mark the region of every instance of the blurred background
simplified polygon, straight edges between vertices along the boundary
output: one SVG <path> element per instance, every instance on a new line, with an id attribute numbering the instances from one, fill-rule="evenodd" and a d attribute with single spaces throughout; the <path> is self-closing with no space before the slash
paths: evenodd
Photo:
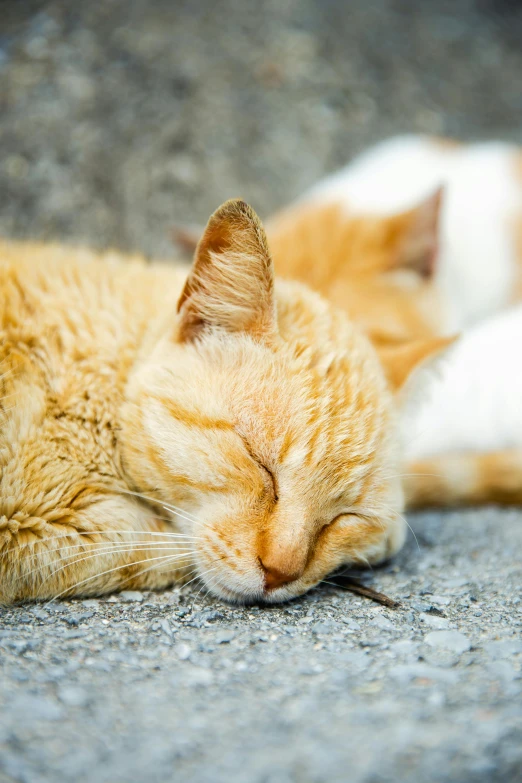
<path id="1" fill-rule="evenodd" d="M 222 200 L 239 195 L 251 202 L 263 217 L 292 199 L 321 176 L 339 166 L 370 143 L 399 132 L 417 131 L 469 139 L 501 138 L 522 141 L 522 5 L 514 1 L 474 0 L 229 0 L 0 0 L 0 233 L 12 236 L 57 239 L 142 251 L 159 256 L 174 255 L 168 232 L 173 222 L 202 223 Z"/>

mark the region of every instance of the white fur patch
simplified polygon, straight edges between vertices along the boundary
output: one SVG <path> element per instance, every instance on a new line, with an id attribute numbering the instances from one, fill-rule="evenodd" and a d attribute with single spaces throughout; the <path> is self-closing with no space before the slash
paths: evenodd
<path id="1" fill-rule="evenodd" d="M 404 426 L 406 455 L 408 459 L 418 459 L 455 451 L 492 451 L 515 447 L 522 448 L 522 363 L 520 359 L 522 342 L 522 305 L 489 319 L 465 334 L 442 362 L 439 373 L 433 378 L 427 401 L 411 412 Z"/>

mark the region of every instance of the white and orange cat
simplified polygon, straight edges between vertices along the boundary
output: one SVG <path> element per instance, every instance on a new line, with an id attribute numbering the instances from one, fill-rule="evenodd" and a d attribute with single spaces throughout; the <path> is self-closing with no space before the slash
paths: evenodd
<path id="1" fill-rule="evenodd" d="M 405 434 L 406 456 L 411 460 L 405 480 L 408 506 L 469 504 L 479 502 L 522 503 L 522 378 L 518 358 L 522 329 L 522 310 L 509 308 L 522 298 L 522 152 L 516 146 L 498 142 L 464 145 L 448 140 L 407 135 L 381 143 L 339 172 L 318 183 L 296 203 L 273 218 L 267 228 L 278 274 L 307 282 L 342 307 L 362 325 L 384 356 L 389 347 L 418 337 L 464 330 L 463 338 L 444 363 L 422 405 L 410 411 Z"/>
<path id="2" fill-rule="evenodd" d="M 277 213 L 267 224 L 267 234 L 277 273 L 285 277 L 302 280 L 350 313 L 376 342 L 390 343 L 433 334 L 454 334 L 522 300 L 522 149 L 502 141 L 463 145 L 452 140 L 410 135 L 385 141 L 368 150 L 344 168 L 320 181 L 290 206 Z M 186 243 L 193 248 L 197 240 L 197 232 L 181 232 Z"/>
<path id="3" fill-rule="evenodd" d="M 417 136 L 404 136 L 385 141 L 357 158 L 345 168 L 319 182 L 292 206 L 275 217 L 268 225 L 268 234 L 278 272 L 306 280 L 338 299 L 339 279 L 382 272 L 382 285 L 396 283 L 400 295 L 407 297 L 411 289 L 416 305 L 408 325 L 418 333 L 420 317 L 439 333 L 460 331 L 522 299 L 522 151 L 517 146 L 498 142 L 465 145 L 448 140 Z M 437 289 L 438 303 L 428 297 L 432 278 Z M 407 270 L 417 272 L 417 277 L 404 275 Z"/>
<path id="4" fill-rule="evenodd" d="M 301 594 L 342 564 L 378 562 L 398 551 L 405 537 L 399 447 L 399 416 L 405 390 L 397 391 L 416 366 L 439 352 L 448 342 L 437 338 L 407 346 L 381 364 L 371 344 L 344 314 L 302 284 L 275 280 L 263 227 L 245 202 L 231 200 L 210 218 L 187 279 L 184 269 L 59 246 L 7 242 L 0 243 L 1 414 L 0 435 L 0 600 L 6 602 L 66 595 L 98 594 L 121 588 L 158 588 L 179 580 L 200 578 L 211 592 L 233 601 L 280 601 Z"/>

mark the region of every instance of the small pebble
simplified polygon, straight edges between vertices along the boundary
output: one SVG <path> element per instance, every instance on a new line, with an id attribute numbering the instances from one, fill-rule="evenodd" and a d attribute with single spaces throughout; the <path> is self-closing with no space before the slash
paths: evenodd
<path id="1" fill-rule="evenodd" d="M 445 585 L 450 588 L 456 588 L 463 587 L 469 585 L 469 580 L 461 577 L 454 578 L 450 578 L 445 581 Z"/>
<path id="2" fill-rule="evenodd" d="M 449 668 L 454 666 L 460 661 L 460 654 L 453 651 L 442 648 L 434 647 L 429 647 L 424 650 L 422 657 L 428 664 L 444 668 Z"/>
<path id="3" fill-rule="evenodd" d="M 424 637 L 424 642 L 432 647 L 441 648 L 454 652 L 458 654 L 471 650 L 471 644 L 466 636 L 458 631 L 450 630 L 442 630 L 429 633 Z"/>
<path id="4" fill-rule="evenodd" d="M 183 671 L 181 680 L 184 684 L 190 687 L 203 687 L 211 685 L 214 679 L 214 675 L 211 670 L 200 667 L 192 667 Z"/>
<path id="5" fill-rule="evenodd" d="M 351 618 L 345 617 L 346 618 L 342 618 L 342 622 L 348 629 L 352 631 L 356 631 L 360 630 L 361 627 L 359 623 Z"/>
<path id="6" fill-rule="evenodd" d="M 42 609 L 38 607 L 34 607 L 30 610 L 33 616 L 40 620 L 45 620 L 49 618 L 49 616 L 48 612 L 47 612 Z"/>
<path id="7" fill-rule="evenodd" d="M 515 639 L 513 640 L 501 640 L 488 642 L 483 645 L 486 652 L 491 658 L 496 659 L 510 658 L 511 657 L 522 653 L 522 640 Z"/>
<path id="8" fill-rule="evenodd" d="M 336 664 L 341 665 L 343 670 L 359 672 L 367 668 L 371 662 L 371 656 L 362 651 L 356 650 L 352 651 L 348 651 L 344 652 L 336 658 Z"/>
<path id="9" fill-rule="evenodd" d="M 488 672 L 495 678 L 497 678 L 504 682 L 508 683 L 522 676 L 520 672 L 515 670 L 511 663 L 506 660 L 496 660 L 488 663 L 487 668 Z"/>
<path id="10" fill-rule="evenodd" d="M 332 624 L 327 621 L 323 622 L 317 622 L 312 626 L 312 632 L 317 635 L 326 635 L 332 632 Z"/>
<path id="11" fill-rule="evenodd" d="M 93 611 L 87 611 L 80 613 L 74 613 L 64 617 L 65 622 L 73 626 L 78 626 L 80 622 L 88 619 L 93 616 Z"/>
<path id="12" fill-rule="evenodd" d="M 435 595 L 431 595 L 430 597 L 430 601 L 434 604 L 438 605 L 439 606 L 447 606 L 451 604 L 451 598 L 445 596 Z"/>
<path id="13" fill-rule="evenodd" d="M 10 705 L 10 713 L 13 717 L 13 720 L 27 721 L 29 716 L 32 722 L 39 720 L 44 721 L 57 721 L 62 719 L 63 715 L 63 709 L 53 700 L 46 696 L 18 694 Z"/>
<path id="14" fill-rule="evenodd" d="M 440 630 L 449 628 L 449 619 L 426 613 L 421 613 L 419 616 L 420 621 L 427 626 L 431 628 Z"/>
<path id="15" fill-rule="evenodd" d="M 416 679 L 426 679 L 453 685 L 458 682 L 458 674 L 455 672 L 437 668 L 424 663 L 415 663 L 413 664 L 400 664 L 394 667 L 389 670 L 389 676 L 403 684 L 408 683 Z"/>
<path id="16" fill-rule="evenodd" d="M 180 643 L 175 646 L 175 651 L 177 655 L 180 660 L 186 660 L 190 657 L 192 650 L 190 646 L 184 643 Z"/>
<path id="17" fill-rule="evenodd" d="M 375 626 L 382 630 L 391 631 L 398 630 L 396 625 L 383 615 L 377 615 L 374 619 L 370 621 L 370 626 Z"/>
<path id="18" fill-rule="evenodd" d="M 390 647 L 396 654 L 401 655 L 407 655 L 416 653 L 420 644 L 412 640 L 406 639 L 402 639 L 391 643 Z"/>
<path id="19" fill-rule="evenodd" d="M 223 644 L 230 643 L 235 637 L 235 632 L 230 630 L 223 630 L 218 632 L 214 638 L 217 644 Z"/>
<path id="20" fill-rule="evenodd" d="M 89 694 L 85 689 L 75 686 L 64 686 L 58 689 L 58 699 L 64 704 L 71 707 L 84 707 L 89 701 Z"/>
<path id="21" fill-rule="evenodd" d="M 144 600 L 144 594 L 138 591 L 124 591 L 119 594 L 121 601 L 126 602 L 140 602 Z"/>
<path id="22" fill-rule="evenodd" d="M 169 623 L 166 619 L 162 619 L 159 623 L 160 628 L 167 634 L 167 636 L 171 637 L 173 633 L 173 631 Z"/>

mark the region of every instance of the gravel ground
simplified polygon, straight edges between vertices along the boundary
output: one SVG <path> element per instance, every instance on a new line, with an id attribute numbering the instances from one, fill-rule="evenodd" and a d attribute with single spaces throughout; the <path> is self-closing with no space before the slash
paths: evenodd
<path id="1" fill-rule="evenodd" d="M 412 520 L 417 536 L 393 565 L 374 573 L 373 585 L 401 600 L 401 608 L 392 611 L 331 587 L 321 587 L 300 600 L 278 607 L 230 607 L 187 588 L 159 594 L 125 593 L 102 600 L 60 602 L 3 611 L 0 635 L 2 670 L 0 720 L 1 763 L 5 780 L 32 783 L 63 781 L 109 783 L 133 781 L 184 781 L 242 783 L 311 783 L 355 781 L 418 783 L 422 781 L 520 781 L 522 766 L 522 602 L 520 597 L 522 530 L 520 513 L 491 511 L 422 515 Z"/>
<path id="2" fill-rule="evenodd" d="M 162 781 L 217 783 L 369 783 L 443 781 L 478 783 L 522 781 L 522 616 L 521 585 L 522 513 L 491 510 L 411 516 L 415 535 L 395 563 L 364 576 L 368 583 L 400 600 L 400 609 L 389 610 L 327 585 L 286 606 L 233 608 L 188 588 L 160 594 L 125 594 L 101 600 L 62 602 L 0 610 L 0 780 L 28 783 Z M 190 2 L 118 0 L 85 3 L 0 0 L 0 232 L 8 235 L 66 239 L 172 256 L 169 229 L 173 221 L 201 222 L 227 196 L 244 195 L 265 215 L 372 141 L 398 131 L 419 130 L 471 138 L 502 137 L 521 141 L 522 10 L 514 2 L 321 0 Z"/>

